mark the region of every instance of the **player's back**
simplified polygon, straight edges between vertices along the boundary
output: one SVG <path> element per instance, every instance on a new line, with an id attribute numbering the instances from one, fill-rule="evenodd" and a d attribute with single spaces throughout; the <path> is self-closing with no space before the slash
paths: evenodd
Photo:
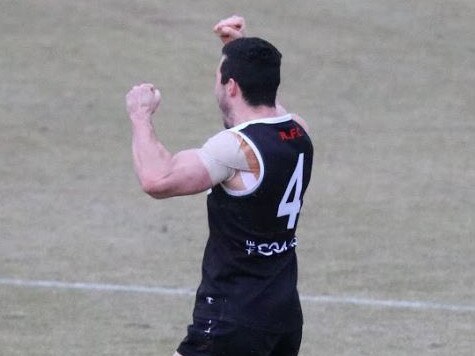
<path id="1" fill-rule="evenodd" d="M 216 185 L 208 196 L 208 209 L 210 233 L 203 261 L 203 279 L 197 294 L 194 317 L 212 317 L 270 331 L 287 331 L 302 326 L 302 316 L 297 289 L 297 263 L 295 248 L 298 242 L 295 232 L 304 194 L 310 180 L 313 156 L 313 147 L 310 139 L 304 129 L 289 116 L 252 121 L 231 129 L 253 148 L 260 168 L 256 186 L 247 191 L 231 191 L 223 185 Z"/>

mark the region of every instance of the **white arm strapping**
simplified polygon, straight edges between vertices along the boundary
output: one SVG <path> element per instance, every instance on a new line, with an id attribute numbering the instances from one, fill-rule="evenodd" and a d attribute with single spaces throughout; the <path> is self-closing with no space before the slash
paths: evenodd
<path id="1" fill-rule="evenodd" d="M 213 184 L 214 185 L 224 182 L 230 179 L 235 175 L 236 171 L 249 171 L 249 166 L 245 155 L 240 146 L 240 142 L 237 135 L 230 131 L 222 131 L 209 139 L 198 151 L 199 155 L 207 169 Z"/>

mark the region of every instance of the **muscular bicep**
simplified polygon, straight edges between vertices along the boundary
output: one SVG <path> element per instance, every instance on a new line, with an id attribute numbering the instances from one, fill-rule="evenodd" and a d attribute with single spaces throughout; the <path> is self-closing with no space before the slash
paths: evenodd
<path id="1" fill-rule="evenodd" d="M 178 152 L 172 157 L 165 172 L 158 173 L 156 178 L 147 184 L 146 192 L 154 198 L 161 199 L 175 196 L 190 195 L 205 191 L 212 187 L 212 182 L 207 169 L 198 153 L 199 149 L 191 149 Z"/>

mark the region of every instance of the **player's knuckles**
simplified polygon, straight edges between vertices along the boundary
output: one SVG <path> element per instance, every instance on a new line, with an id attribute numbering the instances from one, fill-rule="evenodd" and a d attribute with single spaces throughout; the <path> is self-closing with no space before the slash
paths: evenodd
<path id="1" fill-rule="evenodd" d="M 226 25 L 235 26 L 241 26 L 244 22 L 244 18 L 240 16 L 236 15 L 234 15 L 224 20 L 223 19 L 223 23 Z"/>
<path id="2" fill-rule="evenodd" d="M 151 91 L 149 90 L 153 89 L 153 84 L 149 83 L 143 83 L 143 85 L 142 83 L 140 87 L 142 91 L 143 90 L 146 90 Z"/>

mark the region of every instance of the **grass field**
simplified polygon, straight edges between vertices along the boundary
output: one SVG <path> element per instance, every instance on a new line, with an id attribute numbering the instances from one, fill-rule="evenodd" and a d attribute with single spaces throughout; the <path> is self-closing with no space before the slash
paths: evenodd
<path id="1" fill-rule="evenodd" d="M 123 99 L 130 86 L 143 80 L 155 83 L 163 93 L 162 107 L 156 121 L 157 133 L 172 151 L 201 145 L 208 137 L 222 128 L 213 93 L 214 75 L 220 56 L 220 44 L 210 30 L 218 19 L 237 12 L 247 18 L 249 34 L 263 37 L 274 43 L 284 55 L 280 99 L 289 110 L 297 112 L 309 122 L 316 149 L 315 167 L 299 227 L 300 292 L 304 297 L 305 328 L 301 355 L 475 355 L 475 3 L 470 0 L 361 0 L 238 1 L 232 4 L 218 1 L 85 0 L 4 0 L 0 1 L 0 355 L 171 355 L 185 334 L 194 299 L 189 294 L 199 283 L 201 258 L 207 235 L 205 195 L 154 201 L 140 191 L 132 167 L 129 124 Z M 104 290 L 111 286 L 124 286 L 123 290 Z M 143 286 L 141 293 L 130 286 Z"/>

